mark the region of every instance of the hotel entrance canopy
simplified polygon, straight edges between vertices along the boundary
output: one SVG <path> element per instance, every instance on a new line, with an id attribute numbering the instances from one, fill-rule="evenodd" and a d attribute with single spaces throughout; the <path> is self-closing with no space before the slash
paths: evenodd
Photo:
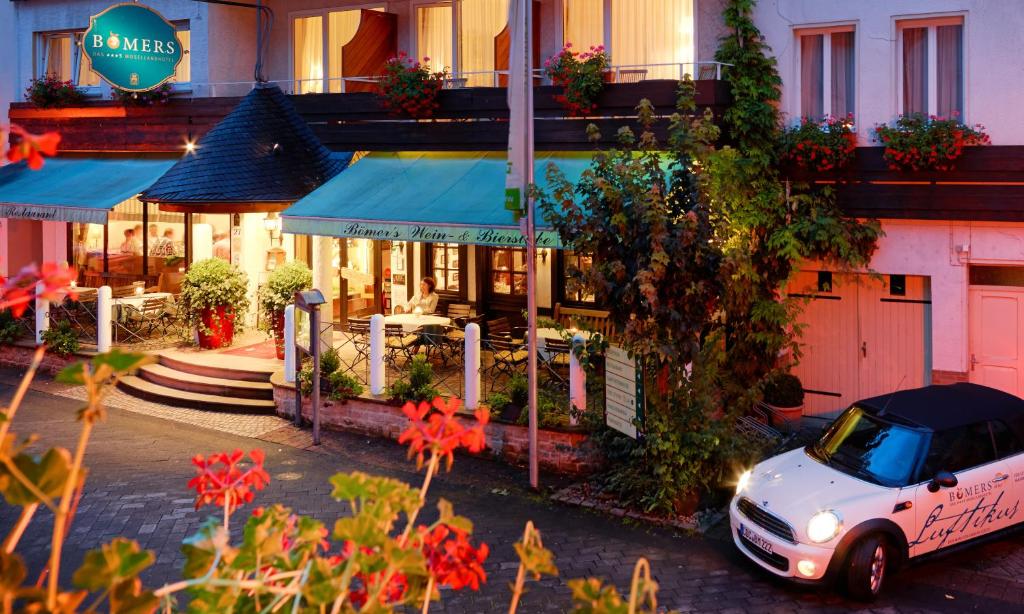
<path id="1" fill-rule="evenodd" d="M 505 181 L 508 165 L 505 152 L 376 152 L 367 155 L 282 213 L 285 232 L 312 235 L 437 243 L 444 242 L 497 246 L 524 246 L 525 241 L 511 212 L 505 208 Z M 554 163 L 571 182 L 576 182 L 591 162 L 592 154 L 580 152 L 536 152 L 535 181 L 541 189 L 547 189 L 546 170 L 549 163 Z M 537 211 L 537 247 L 561 247 L 557 233 L 546 227 Z"/>
<path id="2" fill-rule="evenodd" d="M 106 224 L 109 212 L 118 204 L 137 195 L 151 185 L 174 165 L 175 160 L 152 159 L 88 158 L 55 158 L 47 160 L 41 170 L 31 171 L 24 162 L 0 167 L 0 217 L 101 224 Z"/>

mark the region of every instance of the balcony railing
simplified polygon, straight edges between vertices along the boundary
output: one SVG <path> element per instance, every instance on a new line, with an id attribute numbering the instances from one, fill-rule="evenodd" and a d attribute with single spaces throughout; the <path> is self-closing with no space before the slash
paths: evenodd
<path id="1" fill-rule="evenodd" d="M 634 83 L 643 81 L 668 79 L 679 80 L 688 75 L 692 80 L 717 81 L 722 79 L 728 64 L 717 62 L 691 62 L 687 63 L 669 63 L 618 65 L 610 67 L 610 83 Z M 272 82 L 289 94 L 349 93 L 354 90 L 360 92 L 366 91 L 366 84 L 375 84 L 380 80 L 380 76 L 355 76 L 349 77 L 277 80 Z M 509 74 L 506 70 L 454 72 L 446 81 L 446 89 L 459 89 L 467 87 L 502 87 Z M 244 96 L 255 84 L 251 81 L 191 83 L 189 93 L 194 97 L 227 97 Z M 541 69 L 534 69 L 534 76 L 538 84 L 545 85 L 552 84 Z"/>

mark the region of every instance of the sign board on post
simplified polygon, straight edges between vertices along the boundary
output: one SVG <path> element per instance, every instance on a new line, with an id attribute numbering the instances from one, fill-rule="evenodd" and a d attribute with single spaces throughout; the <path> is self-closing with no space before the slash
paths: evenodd
<path id="1" fill-rule="evenodd" d="M 642 370 L 638 366 L 637 361 L 629 357 L 628 353 L 620 347 L 610 345 L 606 350 L 605 400 L 606 425 L 635 439 L 638 433 L 636 425 L 643 415 L 644 400 Z"/>
<path id="2" fill-rule="evenodd" d="M 184 54 L 176 34 L 176 27 L 154 10 L 141 4 L 127 3 L 112 6 L 92 17 L 82 42 L 83 53 L 88 57 L 93 70 L 113 86 L 126 91 L 141 92 L 153 90 L 172 78 Z"/>

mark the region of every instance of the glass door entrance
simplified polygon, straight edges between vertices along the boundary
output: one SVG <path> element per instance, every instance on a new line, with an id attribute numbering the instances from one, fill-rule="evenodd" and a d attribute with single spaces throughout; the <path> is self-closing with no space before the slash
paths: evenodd
<path id="1" fill-rule="evenodd" d="M 341 322 L 350 317 L 367 317 L 381 311 L 381 268 L 382 250 L 380 242 L 367 239 L 350 239 L 335 240 L 332 262 L 334 270 L 334 285 L 332 294 L 334 298 L 333 313 L 335 321 Z"/>

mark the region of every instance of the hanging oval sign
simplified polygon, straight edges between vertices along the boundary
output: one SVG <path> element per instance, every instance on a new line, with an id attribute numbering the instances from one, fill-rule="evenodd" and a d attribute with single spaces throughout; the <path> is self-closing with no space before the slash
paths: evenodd
<path id="1" fill-rule="evenodd" d="M 183 56 L 183 51 L 176 34 L 176 28 L 154 9 L 139 4 L 121 4 L 112 6 L 92 17 L 82 42 L 83 52 L 89 59 L 92 70 L 115 87 L 126 91 L 141 92 L 155 89 L 173 77 L 177 67 Z"/>

